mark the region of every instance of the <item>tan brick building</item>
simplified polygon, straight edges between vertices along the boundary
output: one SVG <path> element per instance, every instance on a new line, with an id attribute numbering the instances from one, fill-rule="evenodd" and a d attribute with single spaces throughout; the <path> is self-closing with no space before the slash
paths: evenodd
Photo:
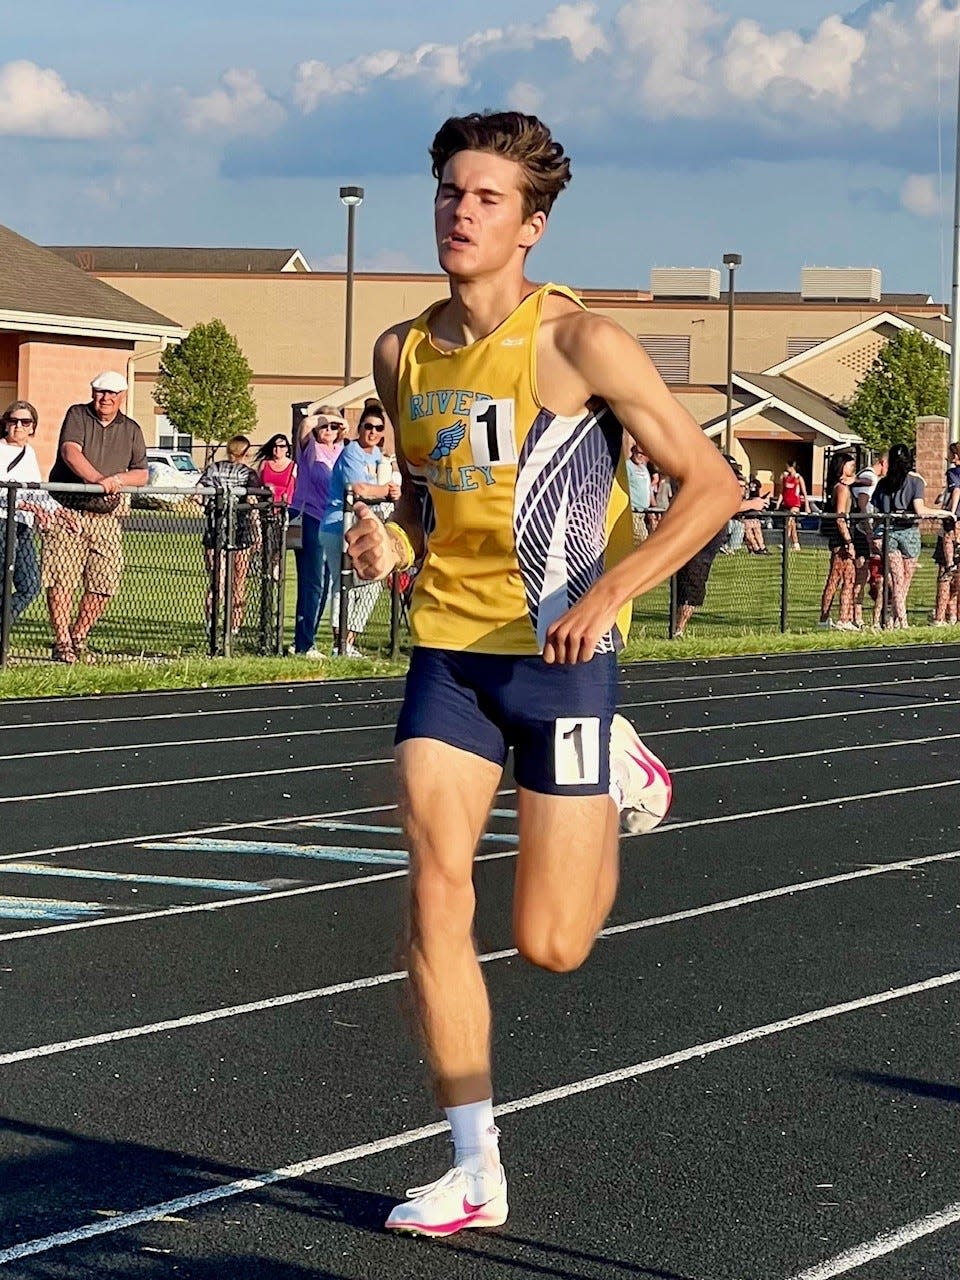
<path id="1" fill-rule="evenodd" d="M 916 326 L 945 349 L 949 335 L 943 307 L 924 294 L 882 294 L 878 270 L 804 272 L 799 292 L 738 292 L 735 301 L 734 451 L 751 472 L 775 478 L 794 457 L 815 493 L 821 487 L 824 451 L 850 438 L 841 409 L 883 344 L 899 326 Z M 185 327 L 217 317 L 236 335 L 253 369 L 253 388 L 260 416 L 259 435 L 289 428 L 291 403 L 335 396 L 344 404 L 359 403 L 373 388 L 362 375 L 351 391 L 341 394 L 344 363 L 345 281 L 342 273 L 311 272 L 297 249 L 247 250 L 57 246 L 55 252 L 150 309 L 175 318 Z M 645 347 L 678 398 L 713 437 L 723 442 L 726 397 L 727 297 L 720 291 L 718 271 L 654 271 L 651 291 L 580 291 L 586 306 L 617 321 Z M 354 320 L 351 366 L 357 376 L 369 370 L 373 342 L 382 329 L 446 295 L 446 278 L 439 274 L 360 273 L 355 277 Z M 156 375 L 155 355 L 137 363 L 136 403 L 144 417 Z M 158 418 L 154 443 L 169 426 Z"/>
<path id="2" fill-rule="evenodd" d="M 135 352 L 159 347 L 160 342 L 179 340 L 185 333 L 175 322 L 0 225 L 0 410 L 13 399 L 27 399 L 39 412 L 39 427 L 34 442 L 43 475 L 52 464 L 61 421 L 68 405 L 90 398 L 90 380 L 105 369 L 115 369 L 133 378 Z"/>

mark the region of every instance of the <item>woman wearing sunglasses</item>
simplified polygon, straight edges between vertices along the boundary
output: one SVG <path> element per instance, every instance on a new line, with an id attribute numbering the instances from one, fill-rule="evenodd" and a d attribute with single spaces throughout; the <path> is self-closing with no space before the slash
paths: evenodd
<path id="1" fill-rule="evenodd" d="M 39 593 L 41 582 L 33 531 L 34 522 L 44 529 L 58 513 L 70 514 L 48 493 L 40 488 L 18 492 L 13 515 L 15 523 L 15 557 L 13 575 L 12 617 L 15 622 Z M 0 483 L 14 482 L 24 485 L 40 485 L 41 479 L 37 457 L 30 441 L 36 430 L 38 418 L 35 406 L 24 400 L 15 400 L 4 410 L 1 421 L 3 434 L 0 440 Z M 8 491 L 5 487 L 0 490 L 0 537 L 6 538 Z"/>

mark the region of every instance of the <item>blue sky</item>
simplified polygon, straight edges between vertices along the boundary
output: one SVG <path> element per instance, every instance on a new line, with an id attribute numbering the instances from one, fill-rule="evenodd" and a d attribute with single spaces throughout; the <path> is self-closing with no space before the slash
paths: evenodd
<path id="1" fill-rule="evenodd" d="M 531 273 L 589 287 L 646 287 L 652 265 L 717 265 L 727 249 L 743 253 L 742 288 L 796 288 L 802 265 L 880 265 L 886 289 L 944 293 L 949 282 L 960 0 L 870 0 L 837 5 L 817 0 L 559 0 L 487 0 L 483 7 L 457 0 L 438 6 L 400 6 L 381 0 L 206 0 L 166 0 L 162 7 L 133 0 L 10 0 L 0 5 L 5 34 L 0 62 L 0 160 L 9 179 L 6 222 L 41 243 L 297 245 L 317 267 L 342 265 L 346 216 L 336 197 L 339 183 L 360 183 L 368 194 L 358 216 L 358 264 L 373 270 L 434 270 L 426 148 L 436 127 L 448 113 L 508 105 L 540 113 L 572 155 L 575 179 L 556 206 L 547 237 L 531 260 Z"/>

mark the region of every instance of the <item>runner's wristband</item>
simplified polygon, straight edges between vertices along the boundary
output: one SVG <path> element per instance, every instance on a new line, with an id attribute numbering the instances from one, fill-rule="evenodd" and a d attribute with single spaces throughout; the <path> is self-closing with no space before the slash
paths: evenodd
<path id="1" fill-rule="evenodd" d="M 384 526 L 388 533 L 398 555 L 396 569 L 400 571 L 408 570 L 415 564 L 416 556 L 412 542 L 405 530 L 397 522 L 389 521 Z"/>

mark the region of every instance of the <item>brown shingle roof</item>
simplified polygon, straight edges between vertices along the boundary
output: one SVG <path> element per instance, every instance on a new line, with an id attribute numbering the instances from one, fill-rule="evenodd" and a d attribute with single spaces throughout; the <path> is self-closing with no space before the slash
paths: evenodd
<path id="1" fill-rule="evenodd" d="M 119 272 L 169 273 L 245 273 L 264 274 L 280 272 L 298 251 L 295 247 L 286 249 L 147 246 L 62 246 L 48 246 L 52 252 L 90 273 Z"/>
<path id="2" fill-rule="evenodd" d="M 850 429 L 844 416 L 839 412 L 835 403 L 784 376 L 738 371 L 737 376 L 769 395 L 774 396 L 783 402 L 839 433 L 849 433 Z"/>
<path id="3" fill-rule="evenodd" d="M 899 313 L 897 317 L 906 323 L 948 344 L 952 344 L 952 325 L 949 317 L 919 316 Z"/>
<path id="4" fill-rule="evenodd" d="M 104 283 L 89 276 L 54 253 L 37 245 L 0 224 L 0 310 L 154 326 L 177 327 L 176 322 Z"/>

